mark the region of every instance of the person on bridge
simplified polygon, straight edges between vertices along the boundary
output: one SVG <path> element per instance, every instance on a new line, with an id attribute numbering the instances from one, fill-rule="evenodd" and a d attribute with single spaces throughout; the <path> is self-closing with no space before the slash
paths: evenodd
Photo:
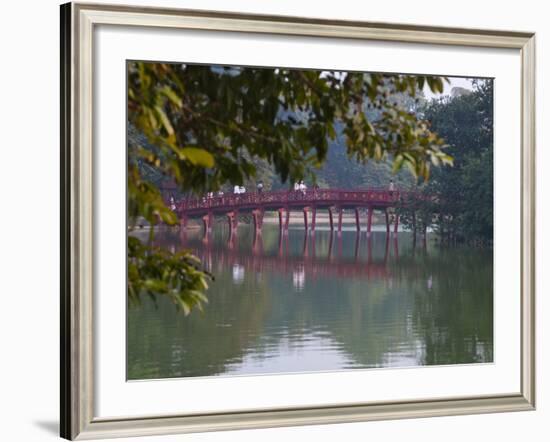
<path id="1" fill-rule="evenodd" d="M 262 193 L 263 189 L 264 186 L 263 181 L 260 180 L 257 184 L 257 189 L 258 193 Z"/>
<path id="2" fill-rule="evenodd" d="M 299 190 L 305 195 L 307 188 L 304 182 L 302 181 L 304 180 L 301 180 L 299 186 Z"/>
<path id="3" fill-rule="evenodd" d="M 396 189 L 396 186 L 392 178 L 390 181 L 389 188 L 389 192 L 390 196 L 392 196 Z"/>

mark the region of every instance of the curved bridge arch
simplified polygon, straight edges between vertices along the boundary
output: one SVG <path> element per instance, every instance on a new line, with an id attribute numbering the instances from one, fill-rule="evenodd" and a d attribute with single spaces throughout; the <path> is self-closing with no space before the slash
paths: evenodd
<path id="1" fill-rule="evenodd" d="M 211 232 L 214 216 L 219 215 L 227 216 L 231 232 L 237 228 L 238 213 L 249 213 L 253 215 L 255 228 L 257 232 L 261 231 L 265 210 L 279 211 L 279 226 L 282 231 L 287 231 L 291 211 L 301 210 L 304 214 L 304 223 L 305 229 L 315 230 L 317 209 L 328 209 L 330 227 L 333 231 L 336 227 L 339 233 L 342 229 L 342 217 L 344 209 L 353 209 L 355 213 L 357 231 L 360 231 L 359 209 L 366 208 L 368 212 L 367 233 L 371 234 L 372 218 L 374 210 L 384 210 L 386 217 L 386 231 L 390 233 L 390 221 L 387 209 L 404 205 L 410 198 L 415 196 L 414 192 L 391 191 L 384 189 L 351 190 L 345 189 L 312 189 L 292 191 L 252 192 L 240 194 L 231 194 L 191 199 L 183 199 L 177 202 L 175 210 L 179 217 L 184 229 L 189 218 L 203 218 L 205 233 Z M 398 228 L 399 216 L 395 214 L 394 225 L 394 233 Z M 308 222 L 308 212 L 312 213 L 310 226 Z M 338 215 L 336 223 L 333 215 Z"/>

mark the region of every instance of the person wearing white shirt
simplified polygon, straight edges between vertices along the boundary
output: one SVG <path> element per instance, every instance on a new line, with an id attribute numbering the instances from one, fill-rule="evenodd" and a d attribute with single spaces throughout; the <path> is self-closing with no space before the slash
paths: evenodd
<path id="1" fill-rule="evenodd" d="M 391 181 L 390 179 L 389 190 L 390 197 L 393 196 L 394 193 L 396 189 L 396 186 L 392 179 Z"/>

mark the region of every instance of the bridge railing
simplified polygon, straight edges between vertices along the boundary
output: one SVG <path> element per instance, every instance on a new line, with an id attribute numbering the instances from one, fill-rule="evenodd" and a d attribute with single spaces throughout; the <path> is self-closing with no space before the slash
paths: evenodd
<path id="1" fill-rule="evenodd" d="M 239 194 L 228 194 L 181 200 L 177 203 L 177 210 L 182 211 L 228 207 L 277 205 L 285 206 L 293 203 L 300 202 L 307 204 L 313 204 L 321 202 L 328 202 L 342 204 L 395 203 L 410 196 L 413 192 L 391 191 L 384 189 L 352 190 L 338 189 L 309 189 L 307 190 L 285 190 L 265 192 L 250 192 Z"/>

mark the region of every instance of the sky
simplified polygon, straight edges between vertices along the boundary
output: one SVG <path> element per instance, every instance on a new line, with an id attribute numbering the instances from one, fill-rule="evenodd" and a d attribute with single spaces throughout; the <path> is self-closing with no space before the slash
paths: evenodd
<path id="1" fill-rule="evenodd" d="M 471 82 L 472 78 L 460 77 L 449 77 L 450 83 L 444 82 L 444 90 L 442 94 L 432 93 L 427 85 L 424 88 L 425 97 L 429 99 L 434 98 L 438 98 L 444 95 L 450 95 L 451 91 L 453 87 L 462 87 L 473 91 L 473 87 Z"/>

